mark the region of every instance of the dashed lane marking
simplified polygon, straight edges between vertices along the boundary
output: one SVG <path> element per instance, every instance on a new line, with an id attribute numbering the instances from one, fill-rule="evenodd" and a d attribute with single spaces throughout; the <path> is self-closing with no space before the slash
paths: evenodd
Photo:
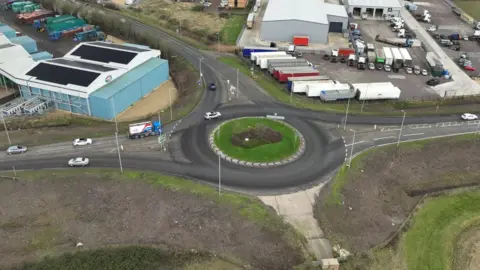
<path id="1" fill-rule="evenodd" d="M 430 128 L 433 126 L 430 124 L 413 124 L 406 126 L 411 129 L 417 129 L 426 128 Z"/>
<path id="2" fill-rule="evenodd" d="M 424 135 L 424 133 L 416 133 L 414 134 L 406 134 L 402 135 L 407 137 L 410 136 L 417 136 Z"/>
<path id="3" fill-rule="evenodd" d="M 464 124 L 464 122 L 441 122 L 443 123 L 438 123 L 437 122 L 436 127 L 445 127 L 460 126 Z"/>
<path id="4" fill-rule="evenodd" d="M 386 126 L 381 128 L 381 132 L 392 131 L 398 131 L 400 130 L 400 126 Z"/>
<path id="5" fill-rule="evenodd" d="M 360 144 L 365 142 L 363 141 L 357 141 L 359 142 L 355 142 L 352 144 L 348 144 L 345 146 L 349 147 L 347 146 L 352 146 L 354 144 Z"/>
<path id="6" fill-rule="evenodd" d="M 480 120 L 474 120 L 476 121 L 471 121 L 467 122 L 467 125 L 479 125 L 480 124 Z"/>
<path id="7" fill-rule="evenodd" d="M 392 136 L 389 136 L 385 137 L 381 137 L 372 139 L 375 141 L 378 140 L 390 139 L 395 138 L 397 137 Z"/>

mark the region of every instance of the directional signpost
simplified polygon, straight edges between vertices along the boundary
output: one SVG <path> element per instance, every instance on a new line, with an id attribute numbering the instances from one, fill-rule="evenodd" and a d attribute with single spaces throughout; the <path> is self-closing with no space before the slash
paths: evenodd
<path id="1" fill-rule="evenodd" d="M 163 150 L 164 151 L 166 151 L 166 135 L 162 134 L 159 136 L 158 137 L 158 142 Z"/>
<path id="2" fill-rule="evenodd" d="M 285 120 L 285 117 L 284 116 L 280 116 L 276 113 L 273 114 L 275 115 L 267 115 L 265 116 L 269 119 L 281 120 Z"/>

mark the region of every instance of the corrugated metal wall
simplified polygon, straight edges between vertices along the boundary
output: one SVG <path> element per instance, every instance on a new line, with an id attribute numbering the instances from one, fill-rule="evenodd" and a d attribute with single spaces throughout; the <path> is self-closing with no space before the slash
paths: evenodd
<path id="1" fill-rule="evenodd" d="M 75 113 L 89 115 L 89 110 L 88 106 L 87 99 L 69 95 L 31 87 L 24 86 L 20 86 L 20 90 L 21 96 L 25 99 L 30 99 L 37 96 L 43 97 L 46 100 L 50 100 L 54 103 L 52 106 L 58 109 L 69 111 Z"/>
<path id="2" fill-rule="evenodd" d="M 326 44 L 328 41 L 328 34 L 329 24 L 319 24 L 310 22 L 298 21 L 269 21 L 267 22 L 262 22 L 261 26 L 260 35 L 260 39 L 266 41 L 292 42 L 294 36 L 310 36 L 310 43 L 321 43 Z"/>
<path id="3" fill-rule="evenodd" d="M 93 95 L 89 96 L 90 105 L 92 116 L 110 120 L 120 113 L 127 109 L 133 104 L 160 85 L 169 79 L 168 68 L 168 63 L 159 66 L 143 76 L 138 80 L 127 86 L 123 89 L 117 92 L 115 95 L 108 99 Z"/>

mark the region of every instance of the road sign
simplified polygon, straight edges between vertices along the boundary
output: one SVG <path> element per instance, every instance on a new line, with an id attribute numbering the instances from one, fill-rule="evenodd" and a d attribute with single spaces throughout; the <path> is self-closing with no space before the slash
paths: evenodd
<path id="1" fill-rule="evenodd" d="M 267 115 L 265 116 L 269 119 L 283 120 L 286 118 L 283 116 L 278 116 L 276 112 L 274 115 Z"/>

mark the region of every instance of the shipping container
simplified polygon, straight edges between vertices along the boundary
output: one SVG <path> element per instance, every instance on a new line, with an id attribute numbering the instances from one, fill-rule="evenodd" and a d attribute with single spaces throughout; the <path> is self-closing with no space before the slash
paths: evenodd
<path id="1" fill-rule="evenodd" d="M 255 18 L 255 14 L 253 13 L 249 13 L 248 18 L 247 16 L 247 21 L 246 25 L 248 29 L 254 28 L 253 27 L 253 26 Z"/>
<path id="2" fill-rule="evenodd" d="M 356 98 L 361 101 L 364 100 L 380 100 L 399 99 L 401 92 L 399 88 L 394 86 L 391 82 L 384 82 L 382 83 L 369 83 L 353 84 L 353 86 L 356 91 Z"/>
<path id="3" fill-rule="evenodd" d="M 54 24 L 66 21 L 77 18 L 71 15 L 56 15 L 58 16 L 47 18 L 45 21 L 46 24 Z"/>
<path id="4" fill-rule="evenodd" d="M 294 93 L 306 93 L 307 87 L 307 86 L 312 85 L 321 84 L 325 84 L 329 83 L 333 84 L 336 83 L 332 80 L 316 80 L 314 81 L 293 81 L 291 85 L 291 91 Z"/>
<path id="5" fill-rule="evenodd" d="M 391 65 L 395 68 L 401 68 L 403 64 L 403 58 L 401 52 L 400 54 L 399 48 L 391 48 L 392 53 L 393 57 L 393 65 Z"/>
<path id="6" fill-rule="evenodd" d="M 245 47 L 242 49 L 242 53 L 243 57 L 248 58 L 250 58 L 252 52 L 269 52 L 278 51 L 278 48 L 274 47 Z"/>
<path id="7" fill-rule="evenodd" d="M 278 79 L 280 72 L 285 71 L 293 71 L 291 72 L 298 71 L 309 71 L 314 70 L 312 67 L 308 66 L 305 66 L 301 67 L 279 67 L 275 68 L 273 73 L 272 74 L 274 78 Z"/>
<path id="8" fill-rule="evenodd" d="M 309 37 L 307 36 L 294 36 L 293 39 L 293 44 L 296 46 L 308 46 L 309 44 Z"/>
<path id="9" fill-rule="evenodd" d="M 261 62 L 261 59 L 273 59 L 288 56 L 285 51 L 284 54 L 280 54 L 283 52 L 279 52 L 272 55 L 265 55 L 257 56 L 255 62 L 256 65 L 260 66 Z"/>
<path id="10" fill-rule="evenodd" d="M 288 56 L 283 56 L 272 58 L 263 58 L 261 59 L 260 68 L 263 69 L 267 69 L 270 63 L 272 63 L 273 60 L 285 60 L 296 59 L 295 57 L 286 55 Z"/>
<path id="11" fill-rule="evenodd" d="M 332 89 L 336 89 L 336 84 L 337 83 L 328 81 L 324 83 L 320 83 L 312 85 L 307 86 L 305 93 L 308 97 L 319 97 L 321 93 L 321 91 L 327 91 Z"/>
<path id="12" fill-rule="evenodd" d="M 405 48 L 401 48 L 399 49 L 403 59 L 403 66 L 405 67 L 409 67 L 413 65 L 413 61 L 407 49 Z"/>
<path id="13" fill-rule="evenodd" d="M 376 62 L 379 63 L 380 63 L 384 64 L 385 62 L 385 55 L 383 49 L 377 49 L 375 50 L 376 54 Z"/>
<path id="14" fill-rule="evenodd" d="M 37 46 L 36 41 L 31 38 L 27 36 L 18 36 L 20 37 L 16 37 L 10 38 L 10 41 L 15 44 L 21 45 L 29 54 L 36 53 L 38 50 Z"/>
<path id="15" fill-rule="evenodd" d="M 339 48 L 338 51 L 338 56 L 343 57 L 347 57 L 351 54 L 355 54 L 355 49 L 351 48 Z"/>
<path id="16" fill-rule="evenodd" d="M 31 54 L 32 58 L 32 60 L 37 61 L 52 59 L 53 57 L 53 55 L 48 52 L 44 51 L 40 52 Z"/>
<path id="17" fill-rule="evenodd" d="M 346 86 L 340 86 L 339 89 L 335 90 L 326 91 L 322 91 L 319 96 L 322 101 L 331 101 L 342 100 L 351 99 L 355 97 L 356 91 L 347 84 Z"/>
<path id="18" fill-rule="evenodd" d="M 387 65 L 391 66 L 393 62 L 393 58 L 391 48 L 389 47 L 384 47 L 383 49 L 385 57 L 385 65 Z"/>
<path id="19" fill-rule="evenodd" d="M 265 56 L 282 55 L 287 55 L 285 51 L 271 51 L 269 52 L 252 52 L 250 56 L 250 60 L 256 62 L 256 58 L 258 57 Z"/>
<path id="20" fill-rule="evenodd" d="M 305 77 L 292 77 L 288 78 L 287 87 L 288 90 L 291 90 L 293 82 L 300 81 L 316 81 L 325 80 L 329 80 L 331 79 L 327 76 L 307 76 Z"/>
<path id="21" fill-rule="evenodd" d="M 69 29 L 73 29 L 79 27 L 85 26 L 87 24 L 85 20 L 76 18 L 74 19 L 73 19 L 57 23 L 47 25 L 47 30 L 49 33 L 63 31 Z"/>
<path id="22" fill-rule="evenodd" d="M 276 67 L 280 68 L 283 67 L 301 67 L 310 66 L 309 62 L 304 59 L 292 59 L 290 60 L 274 62 L 272 62 L 276 60 L 272 60 L 269 64 L 268 68 L 268 72 L 272 75 Z"/>
<path id="23" fill-rule="evenodd" d="M 283 83 L 287 82 L 289 77 L 295 77 L 312 76 L 319 75 L 319 71 L 315 70 L 311 69 L 313 70 L 297 71 L 281 71 L 279 72 L 278 81 L 282 83 Z"/>

